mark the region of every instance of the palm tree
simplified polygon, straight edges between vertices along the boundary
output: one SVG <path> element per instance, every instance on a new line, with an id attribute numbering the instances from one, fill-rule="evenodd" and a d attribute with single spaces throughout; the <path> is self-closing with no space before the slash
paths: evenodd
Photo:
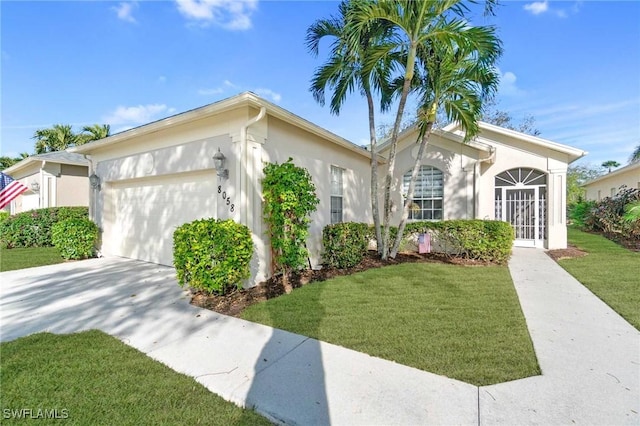
<path id="1" fill-rule="evenodd" d="M 438 111 L 442 108 L 447 119 L 459 123 L 465 134 L 464 141 L 469 141 L 479 133 L 478 123 L 483 113 L 483 99 L 489 98 L 497 92 L 499 77 L 495 64 L 502 52 L 501 43 L 496 35 L 494 27 L 465 27 L 458 33 L 456 42 L 448 44 L 433 40 L 418 47 L 416 59 L 418 63 L 417 89 L 421 99 L 418 115 L 419 140 L 420 144 L 413 168 L 398 230 L 390 255 L 394 259 L 399 249 L 414 193 L 415 183 L 429 139 L 435 124 Z"/>
<path id="2" fill-rule="evenodd" d="M 601 167 L 606 168 L 608 169 L 608 173 L 611 173 L 612 169 L 612 168 L 616 168 L 620 166 L 620 163 L 614 160 L 610 160 L 603 162 L 601 165 Z"/>
<path id="3" fill-rule="evenodd" d="M 630 164 L 631 163 L 640 161 L 640 143 L 634 150 L 631 155 L 629 159 Z"/>
<path id="4" fill-rule="evenodd" d="M 110 125 L 106 124 L 96 124 L 89 126 L 85 126 L 82 128 L 82 132 L 79 137 L 78 145 L 84 144 L 89 142 L 99 140 L 110 136 Z"/>
<path id="5" fill-rule="evenodd" d="M 378 175 L 377 168 L 378 162 L 375 118 L 374 91 L 380 95 L 380 108 L 384 111 L 390 107 L 391 93 L 388 87 L 388 83 L 393 61 L 398 60 L 393 54 L 375 63 L 373 67 L 366 67 L 365 62 L 373 50 L 380 46 L 390 34 L 388 25 L 383 25 L 379 22 L 365 28 L 354 45 L 350 45 L 347 32 L 350 27 L 349 16 L 349 2 L 343 0 L 339 6 L 339 16 L 328 19 L 321 19 L 312 24 L 307 31 L 306 41 L 309 51 L 317 57 L 320 41 L 327 37 L 334 39 L 328 61 L 317 69 L 311 81 L 311 91 L 317 102 L 324 106 L 326 88 L 330 89 L 333 93 L 331 97 L 330 108 L 332 113 L 338 115 L 347 95 L 356 90 L 367 99 L 370 139 L 371 167 L 371 202 L 378 249 L 382 250 L 382 242 L 378 198 Z"/>
<path id="6" fill-rule="evenodd" d="M 399 132 L 408 96 L 412 88 L 416 67 L 416 61 L 419 49 L 424 46 L 442 43 L 449 45 L 457 43 L 463 48 L 469 40 L 462 36 L 462 31 L 469 25 L 463 17 L 468 8 L 468 4 L 475 1 L 451 0 L 430 1 L 398 0 L 382 0 L 378 1 L 354 0 L 349 10 L 349 21 L 348 36 L 351 47 L 356 46 L 362 35 L 373 23 L 381 21 L 391 25 L 393 33 L 390 39 L 391 43 L 384 44 L 373 50 L 367 58 L 366 67 L 370 67 L 392 52 L 400 53 L 405 59 L 401 89 L 399 93 L 398 108 L 392 132 L 387 171 L 384 184 L 384 225 L 382 255 L 383 260 L 388 257 L 391 211 L 391 188 L 393 180 Z M 486 0 L 486 11 L 490 12 L 496 1 Z M 425 112 L 430 117 L 430 111 Z"/>
<path id="7" fill-rule="evenodd" d="M 39 154 L 63 150 L 76 144 L 79 138 L 72 130 L 72 125 L 67 125 L 56 124 L 50 128 L 36 130 L 33 137 L 36 140 L 35 145 L 35 153 Z"/>

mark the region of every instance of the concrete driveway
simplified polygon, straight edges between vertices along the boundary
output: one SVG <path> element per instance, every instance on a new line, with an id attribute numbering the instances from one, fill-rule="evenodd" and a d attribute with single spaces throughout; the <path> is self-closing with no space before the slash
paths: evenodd
<path id="1" fill-rule="evenodd" d="M 289 424 L 483 424 L 640 424 L 640 333 L 575 280 L 540 250 L 516 248 L 509 265 L 543 375 L 490 386 L 478 387 L 305 337 L 190 306 L 188 294 L 176 284 L 174 268 L 119 258 L 106 258 L 0 273 L 0 341 L 6 341 L 40 331 L 66 333 L 99 328 L 178 371 L 193 377 L 212 391 L 242 406 L 252 407 L 273 421 Z"/>

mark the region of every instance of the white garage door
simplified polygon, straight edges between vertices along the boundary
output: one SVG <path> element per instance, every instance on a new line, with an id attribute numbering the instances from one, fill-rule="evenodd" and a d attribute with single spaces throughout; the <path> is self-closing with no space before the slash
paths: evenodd
<path id="1" fill-rule="evenodd" d="M 180 225 L 201 218 L 215 217 L 216 199 L 214 192 L 216 179 L 215 173 L 209 172 L 192 173 L 134 180 L 123 183 L 113 184 L 107 197 L 105 209 L 113 209 L 105 218 L 107 222 L 113 220 L 111 227 L 106 224 L 103 242 L 110 254 L 173 266 L 173 231 Z"/>

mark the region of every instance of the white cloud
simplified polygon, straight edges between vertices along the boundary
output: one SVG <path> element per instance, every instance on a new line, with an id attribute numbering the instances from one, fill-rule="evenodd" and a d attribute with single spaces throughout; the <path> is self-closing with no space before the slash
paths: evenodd
<path id="1" fill-rule="evenodd" d="M 246 30 L 252 27 L 251 17 L 252 13 L 257 9 L 258 0 L 176 0 L 177 6 L 180 13 L 188 19 L 202 23 L 203 25 L 214 24 L 230 30 Z"/>
<path id="2" fill-rule="evenodd" d="M 123 106 L 119 106 L 110 114 L 104 118 L 105 122 L 111 125 L 137 125 L 144 124 L 158 119 L 161 115 L 175 113 L 175 108 L 169 108 L 164 104 L 149 104 L 127 107 Z"/>
<path id="3" fill-rule="evenodd" d="M 269 89 L 263 88 L 259 88 L 255 90 L 255 93 L 263 97 L 269 97 L 276 103 L 280 102 L 281 98 L 282 98 L 281 94 L 275 92 Z"/>
<path id="4" fill-rule="evenodd" d="M 132 13 L 134 8 L 138 6 L 137 2 L 121 2 L 118 6 L 110 8 L 115 11 L 119 19 L 128 22 L 133 23 L 137 22 Z"/>
<path id="5" fill-rule="evenodd" d="M 508 71 L 503 74 L 498 68 L 498 72 L 500 73 L 500 84 L 499 91 L 500 95 L 507 96 L 518 96 L 524 94 L 524 91 L 517 86 L 517 76 L 512 72 Z"/>
<path id="6" fill-rule="evenodd" d="M 548 0 L 543 0 L 545 1 L 540 1 L 529 3 L 524 5 L 523 8 L 534 15 L 538 15 L 543 13 L 547 11 L 548 9 Z"/>

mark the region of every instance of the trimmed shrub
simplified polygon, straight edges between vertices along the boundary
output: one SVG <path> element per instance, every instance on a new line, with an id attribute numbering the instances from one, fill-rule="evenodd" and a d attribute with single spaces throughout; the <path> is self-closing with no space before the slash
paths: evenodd
<path id="1" fill-rule="evenodd" d="M 95 256 L 95 246 L 98 240 L 99 231 L 97 225 L 89 219 L 81 218 L 72 218 L 58 222 L 52 226 L 52 241 L 54 246 L 60 251 L 61 255 L 64 259 L 83 259 Z"/>
<path id="2" fill-rule="evenodd" d="M 4 222 L 4 221 L 10 217 L 10 213 L 7 211 L 0 211 L 0 224 Z"/>
<path id="3" fill-rule="evenodd" d="M 347 222 L 335 224 L 325 226 L 323 230 L 323 246 L 324 248 L 323 259 L 326 265 L 338 268 L 349 268 L 354 266 L 361 262 L 368 249 L 368 245 L 371 234 L 369 225 L 364 223 Z"/>
<path id="4" fill-rule="evenodd" d="M 510 256 L 515 234 L 510 224 L 502 221 L 488 220 L 447 220 L 436 222 L 423 221 L 408 223 L 405 229 L 405 238 L 410 235 L 421 233 L 431 233 L 433 243 L 437 244 L 441 250 L 447 253 L 471 259 L 502 264 L 506 263 Z"/>
<path id="5" fill-rule="evenodd" d="M 0 245 L 2 248 L 35 247 L 46 247 L 53 246 L 52 237 L 52 228 L 54 224 L 67 219 L 88 219 L 88 207 L 54 207 L 23 212 L 9 217 L 0 223 Z"/>
<path id="6" fill-rule="evenodd" d="M 241 281 L 250 276 L 249 264 L 253 253 L 253 244 L 249 228 L 232 220 L 203 219 L 187 223 L 177 228 L 173 235 L 174 261 L 178 281 L 181 286 L 188 285 L 192 288 L 210 293 L 225 294 L 231 291 L 235 287 L 239 289 L 243 286 Z"/>

